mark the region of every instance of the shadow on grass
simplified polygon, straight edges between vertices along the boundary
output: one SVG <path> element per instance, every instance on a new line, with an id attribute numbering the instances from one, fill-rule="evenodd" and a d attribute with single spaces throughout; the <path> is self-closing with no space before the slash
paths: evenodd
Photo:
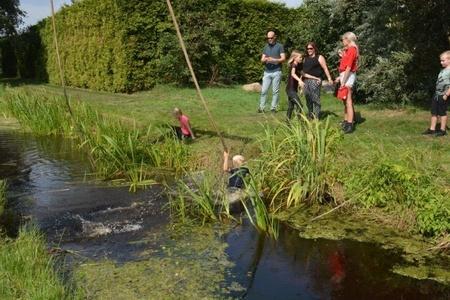
<path id="1" fill-rule="evenodd" d="M 331 116 L 334 117 L 338 117 L 338 115 L 334 112 L 326 110 L 325 111 L 321 111 L 320 114 L 320 119 L 326 119 L 326 118 Z"/>
<path id="2" fill-rule="evenodd" d="M 233 140 L 238 140 L 243 142 L 246 143 L 252 142 L 254 139 L 249 137 L 244 137 L 235 135 L 227 134 L 222 132 L 222 136 L 225 138 Z M 195 134 L 199 136 L 218 137 L 218 136 L 217 132 L 210 130 L 205 130 L 195 129 L 194 127 L 194 130 Z"/>
<path id="3" fill-rule="evenodd" d="M 17 77 L 15 78 L 6 78 L 0 77 L 0 84 L 1 84 L 7 85 L 13 87 L 18 87 L 26 85 L 35 85 L 48 84 L 45 81 L 36 79 L 25 79 Z"/>
<path id="4" fill-rule="evenodd" d="M 208 138 L 214 137 L 218 137 L 218 136 L 217 132 L 210 130 L 205 130 L 194 128 L 192 128 L 197 138 L 202 137 L 210 137 Z M 233 140 L 238 140 L 243 142 L 244 143 L 249 143 L 255 140 L 254 139 L 254 138 L 238 136 L 239 135 L 233 135 L 227 134 L 222 132 L 222 136 L 225 138 Z M 177 126 L 173 126 L 168 124 L 161 124 L 160 127 L 164 129 L 169 129 L 175 132 L 176 135 L 176 130 Z"/>

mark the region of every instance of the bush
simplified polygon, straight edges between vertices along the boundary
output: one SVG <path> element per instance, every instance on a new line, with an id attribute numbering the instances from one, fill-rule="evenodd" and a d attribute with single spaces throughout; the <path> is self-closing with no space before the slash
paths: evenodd
<path id="1" fill-rule="evenodd" d="M 416 226 L 415 230 L 425 235 L 436 236 L 450 232 L 450 195 L 435 179 L 437 175 L 436 171 L 425 169 L 419 169 L 412 165 L 406 163 L 407 160 L 401 160 L 402 163 L 391 161 L 385 158 L 372 159 L 369 164 L 360 165 L 356 170 L 341 173 L 341 180 L 344 184 L 346 197 L 352 199 L 357 204 L 366 208 L 377 207 L 383 207 L 387 210 L 397 210 L 399 206 L 411 209 L 415 212 L 416 218 Z"/>
<path id="2" fill-rule="evenodd" d="M 378 104 L 389 105 L 403 105 L 409 102 L 410 96 L 407 92 L 408 79 L 405 73 L 406 68 L 412 60 L 412 54 L 408 52 L 393 52 L 389 58 L 378 57 L 377 63 L 370 70 L 366 70 L 360 77 L 362 83 L 358 86 L 361 93 L 366 94 L 365 99 L 366 102 L 374 102 Z"/>

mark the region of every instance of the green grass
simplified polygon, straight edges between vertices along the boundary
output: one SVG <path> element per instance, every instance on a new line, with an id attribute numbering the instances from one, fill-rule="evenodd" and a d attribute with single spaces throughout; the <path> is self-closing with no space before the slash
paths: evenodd
<path id="1" fill-rule="evenodd" d="M 34 229 L 22 229 L 17 239 L 13 240 L 0 238 L 0 299 L 48 299 L 52 300 L 67 299 L 83 299 L 81 290 L 71 289 L 64 285 L 55 267 L 55 260 L 47 253 L 47 249 L 44 237 Z"/>

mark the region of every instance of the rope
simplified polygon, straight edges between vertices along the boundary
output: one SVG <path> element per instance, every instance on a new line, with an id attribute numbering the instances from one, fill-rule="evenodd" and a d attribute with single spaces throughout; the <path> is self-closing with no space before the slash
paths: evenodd
<path id="1" fill-rule="evenodd" d="M 55 19 L 55 15 L 54 6 L 53 0 L 50 0 L 52 17 L 52 25 L 53 29 L 54 41 L 55 46 L 58 65 L 59 67 L 61 84 L 63 88 L 63 91 L 67 107 L 70 114 L 73 117 L 72 109 L 71 108 L 66 89 L 63 66 L 62 65 L 59 50 L 57 35 Z"/>
<path id="2" fill-rule="evenodd" d="M 205 100 L 203 96 L 199 85 L 194 71 L 189 57 L 182 37 L 176 17 L 174 13 L 172 5 L 170 0 L 166 0 L 168 8 L 176 30 L 180 45 L 184 54 L 185 58 L 193 80 L 199 97 L 201 101 L 208 116 L 210 122 L 220 139 L 223 147 L 225 151 L 228 151 L 225 141 L 214 120 L 209 110 Z"/>

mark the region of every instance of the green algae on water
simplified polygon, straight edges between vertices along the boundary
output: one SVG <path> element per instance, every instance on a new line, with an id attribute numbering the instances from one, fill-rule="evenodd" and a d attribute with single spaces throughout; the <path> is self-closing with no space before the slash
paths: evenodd
<path id="1" fill-rule="evenodd" d="M 242 286 L 235 282 L 230 283 L 232 263 L 228 259 L 225 252 L 226 244 L 221 241 L 212 228 L 189 228 L 191 229 L 176 232 L 172 232 L 171 236 L 155 250 L 150 249 L 141 253 L 139 260 L 120 264 L 110 261 L 91 262 L 80 265 L 77 271 L 78 276 L 85 288 L 87 299 L 203 299 L 229 298 L 230 293 L 243 291 Z M 154 241 L 154 236 L 149 238 Z"/>

